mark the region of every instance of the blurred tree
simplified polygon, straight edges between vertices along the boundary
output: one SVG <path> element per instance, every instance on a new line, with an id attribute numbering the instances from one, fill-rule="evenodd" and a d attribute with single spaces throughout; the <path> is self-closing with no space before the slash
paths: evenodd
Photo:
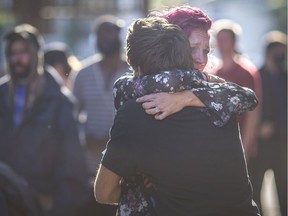
<path id="1" fill-rule="evenodd" d="M 266 0 L 266 2 L 268 5 L 273 16 L 275 17 L 276 23 L 275 29 L 279 30 L 283 32 L 287 33 L 287 0 Z"/>
<path id="2" fill-rule="evenodd" d="M 24 0 L 13 0 L 13 5 L 12 9 L 17 22 L 20 23 L 28 23 L 38 28 L 41 32 L 46 33 L 49 29 L 48 22 L 42 19 L 40 15 L 41 10 L 43 6 L 47 5 L 52 2 L 50 1 L 52 0 L 28 0 L 30 1 Z"/>

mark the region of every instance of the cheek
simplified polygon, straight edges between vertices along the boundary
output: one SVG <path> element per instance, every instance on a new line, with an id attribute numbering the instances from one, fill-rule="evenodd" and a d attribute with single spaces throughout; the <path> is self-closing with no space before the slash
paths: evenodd
<path id="1" fill-rule="evenodd" d="M 24 65 L 26 65 L 30 64 L 31 60 L 31 58 L 29 54 L 18 54 L 20 55 L 15 55 L 10 57 L 9 59 L 10 63 L 20 63 Z"/>
<path id="2" fill-rule="evenodd" d="M 200 65 L 197 67 L 195 67 L 195 69 L 201 72 L 203 72 L 205 67 L 205 65 Z"/>
<path id="3" fill-rule="evenodd" d="M 204 64 L 206 65 L 208 61 L 208 54 L 204 54 Z"/>
<path id="4" fill-rule="evenodd" d="M 20 61 L 22 64 L 27 66 L 28 65 L 31 63 L 31 57 L 28 53 L 27 55 L 24 55 L 22 56 Z"/>
<path id="5" fill-rule="evenodd" d="M 198 49 L 200 50 L 196 50 L 192 52 L 191 57 L 192 55 L 192 60 L 195 62 L 200 62 L 198 63 L 206 64 L 208 60 L 208 54 L 205 53 L 205 51 Z"/>

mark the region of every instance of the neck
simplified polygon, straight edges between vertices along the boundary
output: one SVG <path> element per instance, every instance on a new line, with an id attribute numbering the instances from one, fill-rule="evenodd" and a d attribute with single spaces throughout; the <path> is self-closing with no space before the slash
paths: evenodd
<path id="1" fill-rule="evenodd" d="M 236 63 L 234 58 L 234 54 L 230 53 L 225 53 L 227 54 L 223 54 L 222 57 L 222 69 L 224 70 L 228 70 Z"/>

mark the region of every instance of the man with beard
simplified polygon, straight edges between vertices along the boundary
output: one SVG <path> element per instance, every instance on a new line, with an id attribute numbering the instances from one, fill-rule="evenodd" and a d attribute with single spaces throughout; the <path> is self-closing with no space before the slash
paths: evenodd
<path id="1" fill-rule="evenodd" d="M 10 166 L 15 172 L 26 180 L 36 194 L 44 209 L 45 215 L 52 216 L 76 216 L 77 211 L 81 208 L 87 198 L 87 192 L 88 188 L 86 183 L 87 175 L 85 163 L 84 153 L 79 141 L 77 125 L 76 121 L 73 115 L 73 106 L 71 94 L 67 94 L 67 90 L 61 89 L 50 71 L 45 70 L 43 66 L 43 39 L 36 28 L 27 24 L 23 24 L 16 27 L 5 35 L 6 48 L 5 52 L 7 60 L 7 75 L 0 79 L 0 160 Z M 12 206 L 13 211 L 18 207 Z"/>
<path id="2" fill-rule="evenodd" d="M 86 156 L 88 168 L 90 176 L 89 183 L 91 187 L 90 201 L 84 209 L 81 215 L 99 215 L 103 216 L 110 215 L 115 215 L 116 207 L 114 206 L 101 205 L 95 202 L 93 191 L 93 182 L 95 177 L 95 173 L 98 169 L 102 156 L 102 152 L 105 148 L 109 135 L 109 130 L 113 123 L 115 113 L 112 92 L 113 85 L 116 79 L 128 71 L 128 65 L 122 58 L 120 32 L 125 23 L 118 18 L 110 15 L 103 15 L 96 20 L 94 32 L 96 39 L 95 49 L 100 51 L 95 55 L 90 57 L 82 62 L 83 67 L 76 76 L 73 84 L 72 85 L 73 92 L 78 101 L 79 109 L 79 116 L 81 117 L 85 116 L 85 121 L 80 122 L 80 128 L 82 128 L 85 139 Z"/>

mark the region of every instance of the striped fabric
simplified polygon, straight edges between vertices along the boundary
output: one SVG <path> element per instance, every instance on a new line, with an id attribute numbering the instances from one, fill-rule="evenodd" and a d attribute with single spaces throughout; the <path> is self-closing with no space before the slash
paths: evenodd
<path id="1" fill-rule="evenodd" d="M 117 78 L 118 78 L 126 72 L 128 71 L 128 66 L 118 71 L 115 74 L 107 84 L 104 78 L 103 73 L 97 63 L 94 63 L 84 68 L 77 74 L 75 79 L 73 88 L 73 92 L 78 101 L 78 105 L 81 113 L 86 113 L 86 120 L 84 123 L 84 132 L 87 137 L 93 137 L 97 139 L 107 139 L 109 132 L 114 120 L 115 112 L 114 104 L 114 100 L 112 92 L 113 85 Z M 88 164 L 89 170 L 95 174 L 95 170 L 98 166 L 102 156 L 101 152 L 96 154 L 88 151 L 86 153 Z"/>
<path id="2" fill-rule="evenodd" d="M 85 125 L 85 131 L 86 135 L 94 136 L 98 138 L 107 136 L 109 130 L 112 125 L 114 118 L 115 112 L 113 95 L 112 94 L 112 88 L 114 83 L 116 79 L 128 71 L 128 68 L 124 68 L 123 70 L 117 72 L 106 86 L 103 75 L 98 64 L 93 64 L 85 68 L 80 71 L 77 76 L 74 85 L 73 92 L 77 99 L 79 103 L 79 107 L 80 111 L 84 111 L 87 115 L 87 119 Z"/>

